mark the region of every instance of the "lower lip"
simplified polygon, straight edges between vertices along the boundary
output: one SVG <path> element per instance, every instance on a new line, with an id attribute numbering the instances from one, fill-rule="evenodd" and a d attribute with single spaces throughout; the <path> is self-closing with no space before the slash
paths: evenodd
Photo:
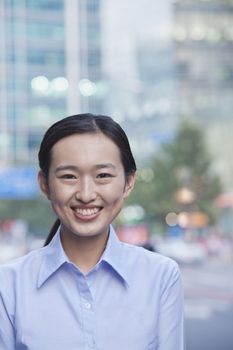
<path id="1" fill-rule="evenodd" d="M 99 216 L 100 212 L 99 210 L 96 214 L 86 216 L 79 214 L 76 212 L 74 212 L 74 214 L 75 218 L 79 220 L 79 221 L 86 222 L 94 221 L 98 216 Z"/>

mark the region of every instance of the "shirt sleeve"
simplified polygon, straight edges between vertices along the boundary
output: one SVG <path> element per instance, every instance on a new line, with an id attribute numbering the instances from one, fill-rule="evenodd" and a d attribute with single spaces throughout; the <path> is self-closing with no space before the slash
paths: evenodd
<path id="1" fill-rule="evenodd" d="M 9 312 L 7 309 L 6 300 L 4 300 L 3 294 L 2 294 L 0 289 L 0 349 L 11 350 L 15 350 L 15 344 L 14 329 L 11 318 L 10 317 Z"/>
<path id="2" fill-rule="evenodd" d="M 159 334 L 159 345 L 158 350 L 184 350 L 184 338 L 183 311 L 183 291 L 181 279 L 180 271 L 176 263 L 173 261 L 171 272 L 169 272 L 164 283 L 160 301 L 161 308 L 160 309 Z"/>

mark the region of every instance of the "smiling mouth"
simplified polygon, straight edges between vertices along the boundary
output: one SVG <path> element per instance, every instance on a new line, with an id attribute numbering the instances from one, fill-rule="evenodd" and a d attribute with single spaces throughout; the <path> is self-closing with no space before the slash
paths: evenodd
<path id="1" fill-rule="evenodd" d="M 80 217 L 86 218 L 95 216 L 96 214 L 100 212 L 102 208 L 100 207 L 96 207 L 92 208 L 73 208 L 73 209 L 75 213 L 76 214 Z"/>

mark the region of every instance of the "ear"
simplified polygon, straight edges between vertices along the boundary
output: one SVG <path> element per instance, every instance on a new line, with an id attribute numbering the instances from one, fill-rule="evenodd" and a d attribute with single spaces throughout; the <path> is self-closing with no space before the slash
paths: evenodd
<path id="1" fill-rule="evenodd" d="M 134 173 L 128 176 L 126 180 L 124 191 L 124 193 L 123 197 L 126 198 L 128 197 L 132 190 L 133 190 L 136 179 L 136 172 L 134 172 Z"/>
<path id="2" fill-rule="evenodd" d="M 43 172 L 41 171 L 39 171 L 38 174 L 38 181 L 41 191 L 45 194 L 48 199 L 50 199 L 50 197 L 48 185 L 47 180 Z"/>

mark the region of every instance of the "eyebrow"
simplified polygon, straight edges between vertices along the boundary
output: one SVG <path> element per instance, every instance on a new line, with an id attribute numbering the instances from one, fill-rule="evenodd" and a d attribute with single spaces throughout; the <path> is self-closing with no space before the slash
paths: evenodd
<path id="1" fill-rule="evenodd" d="M 60 165 L 62 166 L 58 166 L 55 171 L 57 174 L 57 172 L 67 170 L 77 171 L 80 169 L 76 166 L 72 165 Z M 101 169 L 109 168 L 116 169 L 116 166 L 114 164 L 110 163 L 105 163 L 101 164 L 97 164 L 93 167 L 98 170 Z"/>
<path id="2" fill-rule="evenodd" d="M 78 168 L 76 166 L 70 165 L 60 165 L 62 166 L 58 166 L 55 171 L 56 172 L 62 171 L 64 170 L 68 170 L 77 171 Z"/>
<path id="3" fill-rule="evenodd" d="M 105 163 L 103 164 L 98 164 L 94 167 L 97 169 L 110 168 L 116 169 L 116 166 L 114 164 L 110 163 Z"/>

